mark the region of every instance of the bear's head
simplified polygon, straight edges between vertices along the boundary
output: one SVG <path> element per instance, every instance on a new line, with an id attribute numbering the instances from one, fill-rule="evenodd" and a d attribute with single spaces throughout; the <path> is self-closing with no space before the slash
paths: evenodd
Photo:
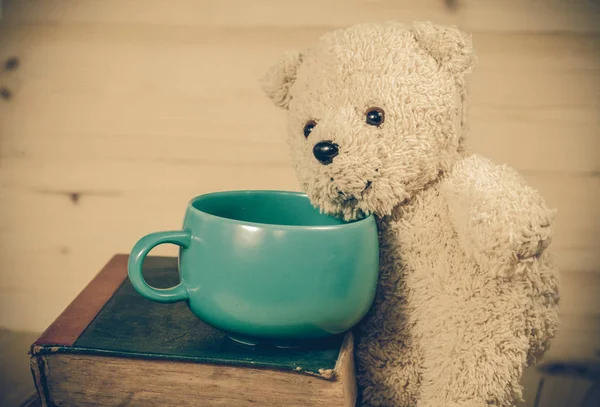
<path id="1" fill-rule="evenodd" d="M 454 27 L 436 25 L 426 22 L 417 22 L 409 26 L 390 22 L 381 24 L 360 24 L 325 34 L 314 47 L 300 51 L 288 51 L 267 73 L 262 80 L 262 88 L 276 105 L 288 110 L 288 140 L 297 177 L 312 203 L 326 213 L 349 220 L 372 213 L 378 216 L 390 214 L 393 208 L 440 178 L 463 153 L 465 75 L 471 70 L 475 60 L 470 37 Z"/>

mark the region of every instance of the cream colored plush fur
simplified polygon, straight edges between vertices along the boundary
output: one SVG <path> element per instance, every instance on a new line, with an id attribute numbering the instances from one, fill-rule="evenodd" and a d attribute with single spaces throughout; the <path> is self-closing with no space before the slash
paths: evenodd
<path id="1" fill-rule="evenodd" d="M 522 398 L 520 379 L 524 368 L 542 357 L 558 326 L 558 277 L 548 250 L 554 213 L 535 190 L 528 187 L 516 171 L 464 150 L 466 77 L 476 62 L 470 37 L 456 28 L 422 22 L 406 25 L 391 22 L 382 24 L 362 24 L 328 33 L 309 49 L 288 52 L 266 75 L 261 83 L 267 95 L 288 113 L 288 138 L 298 179 L 315 206 L 332 215 L 350 219 L 373 213 L 377 217 L 381 247 L 381 270 L 378 290 L 372 310 L 357 327 L 357 371 L 364 406 L 470 407 L 512 406 Z M 321 140 L 336 144 L 339 151 L 329 164 L 319 162 L 312 150 Z M 365 115 L 375 107 L 384 111 L 383 124 L 368 124 Z M 305 138 L 304 126 L 313 120 L 314 126 Z"/>

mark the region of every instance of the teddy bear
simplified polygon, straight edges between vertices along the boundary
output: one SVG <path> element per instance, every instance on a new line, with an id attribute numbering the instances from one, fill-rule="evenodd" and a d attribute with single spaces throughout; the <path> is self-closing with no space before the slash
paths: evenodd
<path id="1" fill-rule="evenodd" d="M 459 407 L 512 406 L 523 400 L 520 379 L 524 369 L 540 360 L 549 347 L 559 325 L 559 275 L 549 250 L 556 209 L 550 209 L 538 191 L 529 186 L 516 170 L 469 151 L 464 143 L 467 131 L 467 79 L 476 63 L 472 37 L 455 26 L 419 21 L 408 24 L 392 22 L 358 24 L 325 33 L 310 48 L 286 51 L 260 80 L 262 89 L 275 105 L 287 111 L 287 140 L 295 173 L 301 187 L 316 208 L 327 214 L 350 221 L 373 214 L 377 222 L 380 247 L 380 275 L 375 299 L 367 315 L 354 327 L 357 382 L 363 407 Z"/>

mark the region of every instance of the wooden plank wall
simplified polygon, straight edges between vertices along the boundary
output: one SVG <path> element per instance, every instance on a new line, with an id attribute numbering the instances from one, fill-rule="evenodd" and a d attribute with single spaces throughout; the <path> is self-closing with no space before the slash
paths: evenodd
<path id="1" fill-rule="evenodd" d="M 199 193 L 237 188 L 298 189 L 287 155 L 284 133 L 285 114 L 272 106 L 260 91 L 257 80 L 285 49 L 306 47 L 325 31 L 357 22 L 430 20 L 459 26 L 472 33 L 480 61 L 472 80 L 470 148 L 518 168 L 558 211 L 553 246 L 563 275 L 565 328 L 553 351 L 562 357 L 599 356 L 600 330 L 600 113 L 600 4 L 591 0 L 295 0 L 170 0 L 4 1 L 0 32 L 0 62 L 18 56 L 18 68 L 0 71 L 0 217 L 0 326 L 33 330 L 43 330 L 115 252 L 127 252 L 142 234 L 180 227 L 186 200 Z M 156 254 L 176 254 L 174 247 L 156 249 Z"/>

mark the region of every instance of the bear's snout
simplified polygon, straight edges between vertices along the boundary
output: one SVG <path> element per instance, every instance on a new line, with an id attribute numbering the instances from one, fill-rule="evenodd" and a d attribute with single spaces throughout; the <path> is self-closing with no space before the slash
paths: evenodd
<path id="1" fill-rule="evenodd" d="M 316 144 L 313 149 L 313 153 L 315 157 L 321 164 L 326 165 L 331 164 L 334 157 L 336 157 L 339 153 L 339 146 L 331 141 L 323 141 Z"/>

